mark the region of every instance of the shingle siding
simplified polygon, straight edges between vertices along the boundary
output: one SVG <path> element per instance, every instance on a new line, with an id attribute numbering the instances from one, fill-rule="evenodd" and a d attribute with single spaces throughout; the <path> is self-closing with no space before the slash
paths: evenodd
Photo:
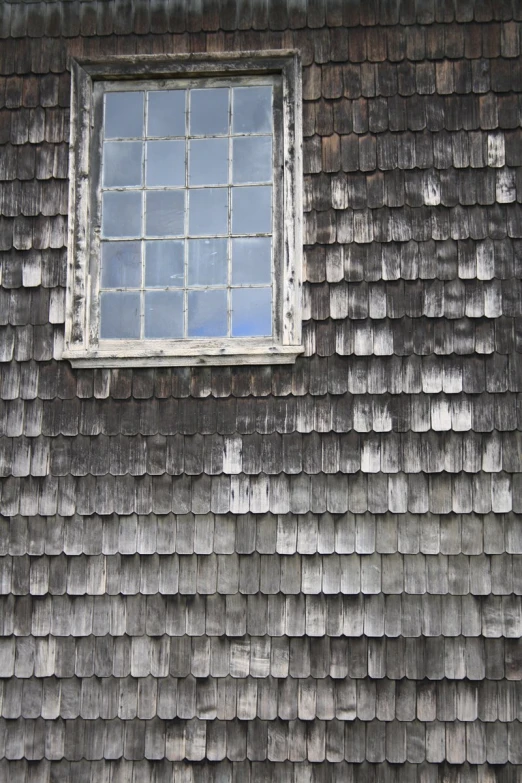
<path id="1" fill-rule="evenodd" d="M 207 783 L 496 783 L 517 783 L 522 777 L 522 288 L 522 8 L 517 0 L 334 2 L 324 0 L 40 2 L 0 3 L 0 779 L 16 783 Z M 67 228 L 70 56 L 282 49 L 298 48 L 304 65 L 304 197 L 305 219 L 304 355 L 293 366 L 74 370 L 62 359 Z"/>

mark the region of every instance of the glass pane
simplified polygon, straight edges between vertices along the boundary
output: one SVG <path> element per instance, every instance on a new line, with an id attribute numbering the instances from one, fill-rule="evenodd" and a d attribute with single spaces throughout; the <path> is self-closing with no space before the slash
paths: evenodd
<path id="1" fill-rule="evenodd" d="M 141 186 L 142 182 L 142 142 L 121 142 L 105 142 L 103 146 L 103 187 Z"/>
<path id="2" fill-rule="evenodd" d="M 232 337 L 241 337 L 270 336 L 272 332 L 271 288 L 243 288 L 232 290 Z"/>
<path id="3" fill-rule="evenodd" d="M 188 291 L 188 337 L 194 337 L 227 336 L 227 290 L 205 290 L 203 291 Z"/>
<path id="4" fill-rule="evenodd" d="M 272 131 L 272 87 L 260 87 L 239 87 L 233 89 L 233 120 L 232 125 L 233 133 L 264 133 Z"/>
<path id="5" fill-rule="evenodd" d="M 143 137 L 144 112 L 144 92 L 107 92 L 105 96 L 104 138 L 120 138 Z"/>
<path id="6" fill-rule="evenodd" d="M 102 199 L 102 233 L 104 237 L 135 237 L 141 235 L 141 221 L 142 199 L 141 192 L 104 192 Z"/>
<path id="7" fill-rule="evenodd" d="M 190 143 L 189 170 L 189 185 L 215 185 L 228 183 L 228 139 L 212 138 L 211 139 L 193 140 Z"/>
<path id="8" fill-rule="evenodd" d="M 188 284 L 192 286 L 207 285 L 226 285 L 228 268 L 227 259 L 227 239 L 197 239 L 189 241 Z"/>
<path id="9" fill-rule="evenodd" d="M 100 338 L 106 339 L 140 338 L 140 294 L 125 292 L 102 292 L 100 296 Z"/>
<path id="10" fill-rule="evenodd" d="M 149 241 L 145 243 L 145 257 L 146 261 L 145 284 L 146 288 L 165 287 L 179 287 L 184 285 L 184 241 Z"/>
<path id="11" fill-rule="evenodd" d="M 185 140 L 175 140 L 173 141 L 157 141 L 147 142 L 146 181 L 146 186 L 185 186 Z"/>
<path id="12" fill-rule="evenodd" d="M 174 338 L 183 337 L 184 314 L 183 309 L 183 291 L 154 291 L 145 293 L 145 338 Z"/>
<path id="13" fill-rule="evenodd" d="M 103 242 L 101 254 L 102 262 L 101 284 L 102 288 L 139 288 L 141 284 L 141 242 L 121 242 Z"/>
<path id="14" fill-rule="evenodd" d="M 148 104 L 147 135 L 150 137 L 167 136 L 185 136 L 185 106 L 186 92 L 183 90 L 169 90 L 167 91 L 152 91 L 148 92 Z"/>
<path id="15" fill-rule="evenodd" d="M 220 135 L 228 133 L 229 123 L 229 88 L 212 88 L 210 89 L 194 89 L 190 91 L 190 135 Z"/>
<path id="16" fill-rule="evenodd" d="M 232 230 L 234 234 L 246 234 L 267 233 L 271 231 L 272 218 L 271 201 L 272 187 L 245 187 L 232 189 Z"/>
<path id="17" fill-rule="evenodd" d="M 202 190 L 191 190 L 189 198 L 189 234 L 194 235 L 209 235 L 226 234 L 228 229 L 228 188 L 209 188 Z"/>
<path id="18" fill-rule="evenodd" d="M 250 238 L 238 238 L 232 239 L 232 284 L 271 284 L 271 237 L 252 237 Z"/>
<path id="19" fill-rule="evenodd" d="M 185 191 L 150 191 L 146 193 L 146 234 L 149 236 L 159 236 L 180 235 L 184 234 Z"/>
<path id="20" fill-rule="evenodd" d="M 253 136 L 251 137 L 241 137 L 233 139 L 233 183 L 272 182 L 272 138 L 265 136 Z"/>

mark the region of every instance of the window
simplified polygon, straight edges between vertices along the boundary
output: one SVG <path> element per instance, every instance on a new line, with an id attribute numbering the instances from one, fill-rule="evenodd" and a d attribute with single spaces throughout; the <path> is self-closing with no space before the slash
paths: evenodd
<path id="1" fill-rule="evenodd" d="M 106 366 L 292 362 L 301 351 L 301 251 L 300 68 L 295 53 L 268 53 L 261 56 L 166 58 L 148 57 L 72 62 L 70 231 L 65 356 L 76 366 Z"/>

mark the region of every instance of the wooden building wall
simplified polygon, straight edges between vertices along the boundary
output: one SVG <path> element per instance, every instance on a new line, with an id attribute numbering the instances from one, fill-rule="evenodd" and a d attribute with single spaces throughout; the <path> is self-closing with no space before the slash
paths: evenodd
<path id="1" fill-rule="evenodd" d="M 521 3 L 517 0 L 149 0 L 38 2 L 0 4 L 0 471 L 0 779 L 12 783 L 192 783 L 405 783 L 516 783 L 522 777 L 522 533 L 521 432 L 522 112 Z M 256 50 L 299 48 L 304 65 L 305 354 L 291 367 L 106 370 L 72 370 L 62 356 L 66 264 L 69 55 Z"/>

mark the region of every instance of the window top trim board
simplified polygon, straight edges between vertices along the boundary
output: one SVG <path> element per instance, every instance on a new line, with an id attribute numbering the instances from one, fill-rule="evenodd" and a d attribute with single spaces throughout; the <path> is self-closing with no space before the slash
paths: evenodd
<path id="1" fill-rule="evenodd" d="M 82 69 L 92 80 L 121 78 L 135 80 L 143 77 L 153 79 L 175 77 L 206 76 L 215 76 L 221 74 L 232 76 L 237 75 L 280 73 L 292 63 L 300 60 L 299 51 L 292 49 L 280 50 L 251 51 L 228 53 L 205 53 L 142 55 L 111 55 L 98 58 L 72 58 L 71 63 Z"/>
<path id="2" fill-rule="evenodd" d="M 250 52 L 218 54 L 114 56 L 97 59 L 72 59 L 70 162 L 68 283 L 67 288 L 65 345 L 63 355 L 74 367 L 149 366 L 215 364 L 261 364 L 294 362 L 298 354 L 303 353 L 301 292 L 302 258 L 301 66 L 298 53 L 292 49 L 273 52 Z M 279 302 L 280 334 L 275 338 L 220 338 L 172 340 L 114 341 L 99 340 L 98 325 L 91 321 L 93 291 L 90 273 L 91 253 L 92 168 L 93 108 L 95 83 L 124 79 L 139 82 L 154 79 L 191 80 L 199 76 L 202 80 L 222 76 L 230 79 L 277 75 L 282 76 L 282 109 L 283 119 L 280 170 L 274 173 L 281 177 L 282 213 L 277 220 L 282 241 L 277 286 L 273 293 Z"/>

